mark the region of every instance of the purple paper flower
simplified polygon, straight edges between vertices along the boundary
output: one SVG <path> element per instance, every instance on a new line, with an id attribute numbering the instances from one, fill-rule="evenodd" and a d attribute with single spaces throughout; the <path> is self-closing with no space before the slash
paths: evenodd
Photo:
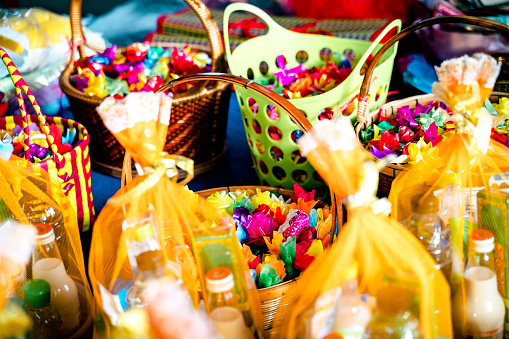
<path id="1" fill-rule="evenodd" d="M 96 54 L 99 56 L 108 58 L 109 62 L 113 62 L 115 59 L 115 55 L 117 51 L 117 47 L 116 45 L 112 45 L 111 47 L 105 49 L 104 52 Z"/>
<path id="2" fill-rule="evenodd" d="M 410 106 L 404 106 L 400 108 L 398 108 L 396 118 L 397 123 L 401 126 L 407 126 L 411 129 L 414 130 L 418 128 L 419 126 L 418 122 L 414 120 L 414 115 L 412 111 L 409 107 Z"/>
<path id="3" fill-rule="evenodd" d="M 300 65 L 290 69 L 286 69 L 287 61 L 283 55 L 279 55 L 277 58 L 277 64 L 281 71 L 274 73 L 274 76 L 277 77 L 282 86 L 286 86 L 291 84 L 294 81 L 298 74 L 307 71 L 307 69 L 304 65 Z"/>
<path id="4" fill-rule="evenodd" d="M 247 220 L 245 224 L 246 230 L 247 228 L 249 238 L 257 238 L 271 235 L 273 231 L 277 229 L 278 227 L 277 223 L 271 218 L 261 213 L 255 213 L 251 216 L 248 216 Z"/>
<path id="5" fill-rule="evenodd" d="M 29 149 L 29 159 L 31 162 L 35 162 L 35 158 L 39 159 L 40 160 L 44 159 L 47 155 L 49 149 L 36 144 L 30 144 Z"/>
<path id="6" fill-rule="evenodd" d="M 85 77 L 76 76 L 75 79 L 75 88 L 80 91 L 83 92 L 84 89 L 89 87 L 88 86 L 89 79 Z"/>
<path id="7" fill-rule="evenodd" d="M 249 209 L 248 208 L 244 206 L 240 206 L 240 207 L 235 208 L 233 212 L 233 218 L 237 227 L 245 225 L 248 219 L 248 218 L 251 214 Z"/>
<path id="8" fill-rule="evenodd" d="M 396 154 L 396 155 L 398 154 L 394 152 L 385 146 L 383 146 L 383 150 L 380 150 L 378 149 L 374 146 L 372 146 L 371 152 L 376 158 L 381 159 L 391 154 Z"/>

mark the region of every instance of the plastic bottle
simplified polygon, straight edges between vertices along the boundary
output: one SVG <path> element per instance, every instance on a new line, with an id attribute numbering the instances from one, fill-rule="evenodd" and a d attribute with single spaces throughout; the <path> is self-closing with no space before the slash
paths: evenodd
<path id="1" fill-rule="evenodd" d="M 346 273 L 345 280 L 342 285 L 340 298 L 338 300 L 332 327 L 333 332 L 339 334 L 346 339 L 352 339 L 361 338 L 371 318 L 371 310 L 361 299 L 358 289 L 358 283 L 357 279 L 358 273 L 358 264 L 355 260 Z"/>
<path id="2" fill-rule="evenodd" d="M 55 237 L 53 229 L 49 224 L 38 228 L 39 231 L 37 237 L 38 244 L 34 250 L 32 275 L 34 279 L 44 279 L 51 285 L 52 302 L 59 312 L 62 320 L 62 325 L 60 331 L 62 335 L 67 335 L 71 334 L 79 328 L 81 320 L 81 316 L 78 292 L 75 281 L 67 274 L 57 246 L 55 242 Z"/>
<path id="3" fill-rule="evenodd" d="M 130 307 L 145 307 L 146 303 L 143 297 L 143 291 L 145 290 L 147 283 L 151 280 L 157 279 L 165 277 L 165 267 L 163 254 L 161 250 L 148 250 L 150 251 L 143 252 L 136 256 L 136 262 L 138 270 L 138 274 L 133 285 L 128 291 L 126 299 Z"/>
<path id="4" fill-rule="evenodd" d="M 444 226 L 439 216 L 439 199 L 428 193 L 427 195 L 419 195 L 413 196 L 411 201 L 412 211 L 412 215 L 401 223 L 415 235 L 435 260 L 437 263 L 436 269 L 441 269 L 447 280 L 451 285 L 452 273 L 452 248 L 451 235 L 449 229 Z"/>
<path id="5" fill-rule="evenodd" d="M 128 254 L 132 269 L 134 275 L 136 276 L 137 270 L 136 258 L 139 254 L 150 251 L 162 250 L 158 240 L 155 236 L 153 228 L 149 221 L 143 223 L 143 224 L 136 228 L 134 236 L 134 240 L 129 247 Z"/>
<path id="6" fill-rule="evenodd" d="M 468 261 L 464 272 L 465 284 L 465 295 L 466 301 L 462 301 L 462 293 L 457 293 L 455 302 L 453 304 L 453 313 L 455 328 L 455 333 L 459 332 L 462 333 L 462 337 L 473 338 L 488 338 L 501 339 L 503 336 L 505 309 L 503 300 L 497 289 L 497 279 L 495 271 L 495 263 L 493 255 L 494 245 L 494 238 L 491 232 L 484 230 L 473 230 L 469 242 L 469 250 Z M 457 328 L 461 325 L 465 326 L 462 328 Z"/>
<path id="7" fill-rule="evenodd" d="M 67 234 L 65 228 L 64 218 L 60 210 L 53 207 L 57 205 L 55 201 L 53 206 L 38 198 L 25 189 L 26 185 L 22 182 L 21 186 L 22 196 L 19 203 L 30 223 L 32 225 L 36 226 L 40 224 L 49 224 L 53 229 L 57 243 L 62 244 L 68 244 Z M 47 192 L 47 185 L 45 181 L 42 177 L 27 177 L 26 180 L 37 186 L 42 192 Z M 69 258 L 67 253 L 63 253 L 62 260 L 64 261 L 65 267 L 68 267 L 68 262 Z M 47 199 L 54 201 L 50 195 L 47 195 Z"/>
<path id="8" fill-rule="evenodd" d="M 254 337 L 245 324 L 242 313 L 239 309 L 239 298 L 235 291 L 235 287 L 233 275 L 229 269 L 223 267 L 219 267 L 208 271 L 206 277 L 206 286 L 208 293 L 208 302 L 211 319 L 217 331 L 225 339 L 250 339 Z"/>
<path id="9" fill-rule="evenodd" d="M 423 337 L 419 320 L 414 317 L 409 311 L 410 303 L 410 293 L 405 289 L 390 285 L 381 289 L 376 296 L 376 310 L 363 336 L 366 339 L 402 339 L 411 338 L 418 339 Z"/>
<path id="10" fill-rule="evenodd" d="M 50 303 L 51 295 L 51 289 L 50 285 L 47 281 L 40 279 L 34 279 L 26 283 L 24 287 L 24 292 L 25 310 L 28 316 L 32 319 L 33 323 L 30 333 L 30 339 L 37 339 L 60 338 L 60 333 L 59 331 L 61 323 L 60 315 L 55 307 Z"/>

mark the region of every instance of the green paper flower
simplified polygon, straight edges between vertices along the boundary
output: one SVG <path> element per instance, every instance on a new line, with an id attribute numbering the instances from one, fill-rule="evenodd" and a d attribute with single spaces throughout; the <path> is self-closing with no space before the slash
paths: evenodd
<path id="1" fill-rule="evenodd" d="M 275 269 L 269 264 L 265 264 L 261 270 L 259 274 L 258 285 L 259 283 L 259 288 L 271 287 L 282 282 L 282 281 L 277 274 Z"/>
<path id="2" fill-rule="evenodd" d="M 295 260 L 296 254 L 296 237 L 293 236 L 288 238 L 286 242 L 280 245 L 281 252 L 280 255 L 280 259 L 284 262 L 287 275 L 288 279 L 292 279 L 299 275 L 299 272 L 294 269 L 293 264 Z"/>
<path id="3" fill-rule="evenodd" d="M 128 94 L 129 94 L 128 83 L 124 80 L 117 80 L 109 77 L 105 77 L 106 81 L 105 90 L 108 91 L 108 95 L 112 96 L 117 95 L 124 96 Z"/>
<path id="4" fill-rule="evenodd" d="M 242 197 L 240 201 L 235 201 L 232 206 L 232 213 L 238 207 L 245 207 L 249 209 L 252 214 L 253 210 L 253 206 L 249 198 L 245 196 L 243 197 Z"/>

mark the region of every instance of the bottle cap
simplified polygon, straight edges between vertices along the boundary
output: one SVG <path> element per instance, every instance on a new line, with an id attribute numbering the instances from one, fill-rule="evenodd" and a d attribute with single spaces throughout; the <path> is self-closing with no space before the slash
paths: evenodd
<path id="1" fill-rule="evenodd" d="M 488 253 L 494 250 L 494 239 L 493 235 L 490 231 L 478 229 L 479 230 L 473 230 L 470 238 L 470 242 L 469 242 L 471 250 L 480 253 Z"/>
<path id="2" fill-rule="evenodd" d="M 439 199 L 432 194 L 425 194 L 421 195 L 414 195 L 411 200 L 412 211 L 416 213 L 424 215 L 425 214 L 434 214 L 438 213 L 440 204 Z"/>
<path id="3" fill-rule="evenodd" d="M 152 228 L 152 226 L 149 222 L 145 222 L 144 224 L 137 228 L 136 232 L 135 233 L 135 240 L 137 241 L 141 241 L 145 240 L 154 236 L 154 232 Z"/>
<path id="4" fill-rule="evenodd" d="M 50 285 L 46 280 L 40 279 L 34 279 L 27 282 L 24 287 L 24 297 L 25 301 L 29 306 L 34 307 L 38 307 L 38 308 L 46 306 L 50 303 L 50 295 L 51 289 Z"/>
<path id="5" fill-rule="evenodd" d="M 206 277 L 206 282 L 207 288 L 210 292 L 217 293 L 221 293 L 226 292 L 234 288 L 234 281 L 233 276 L 230 270 L 223 267 L 218 267 L 220 268 L 215 268 L 207 272 Z"/>
<path id="6" fill-rule="evenodd" d="M 42 223 L 35 226 L 37 230 L 37 234 L 36 238 L 40 245 L 45 245 L 55 241 L 55 237 L 53 229 L 51 225 L 44 223 Z"/>

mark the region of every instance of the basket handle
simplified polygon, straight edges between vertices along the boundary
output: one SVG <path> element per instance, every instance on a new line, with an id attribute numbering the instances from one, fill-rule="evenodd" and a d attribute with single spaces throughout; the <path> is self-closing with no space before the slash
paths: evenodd
<path id="1" fill-rule="evenodd" d="M 222 42 L 221 35 L 216 23 L 207 7 L 199 0 L 184 0 L 199 18 L 205 29 L 211 46 L 212 71 L 225 71 L 224 52 L 224 48 Z M 73 67 L 76 49 L 78 50 L 80 59 L 85 58 L 85 50 L 84 46 L 86 46 L 97 52 L 102 52 L 102 50 L 87 43 L 83 33 L 83 29 L 81 25 L 82 13 L 82 0 L 71 0 L 70 5 L 71 40 L 72 41 L 71 50 L 72 55 L 67 68 Z"/>
<path id="2" fill-rule="evenodd" d="M 223 19 L 223 32 L 226 55 L 227 55 L 227 60 L 231 60 L 231 50 L 229 38 L 229 19 L 232 13 L 236 11 L 243 11 L 251 13 L 261 18 L 267 25 L 268 31 L 286 31 L 286 29 L 282 27 L 271 18 L 266 12 L 259 8 L 253 5 L 246 3 L 241 3 L 237 2 L 231 4 L 227 6 L 224 12 Z"/>
<path id="3" fill-rule="evenodd" d="M 375 55 L 371 63 L 367 69 L 360 90 L 357 119 L 358 123 L 356 127 L 356 132 L 359 136 L 360 131 L 370 126 L 373 123 L 369 117 L 369 99 L 368 94 L 374 69 L 386 51 L 393 45 L 411 33 L 421 28 L 437 24 L 448 23 L 454 23 L 471 24 L 492 29 L 506 35 L 509 35 L 509 26 L 495 21 L 477 17 L 459 15 L 457 16 L 444 16 L 427 19 L 406 28 L 388 40 Z"/>
<path id="4" fill-rule="evenodd" d="M 171 81 L 155 92 L 163 92 L 170 88 L 190 81 L 209 80 L 222 81 L 243 87 L 259 94 L 270 100 L 283 112 L 287 114 L 294 123 L 305 133 L 309 133 L 312 128 L 312 126 L 305 116 L 293 105 L 286 99 L 280 95 L 266 87 L 255 82 L 235 75 L 220 73 L 200 73 L 186 76 Z M 333 226 L 331 242 L 334 240 L 334 236 L 339 231 L 337 227 L 341 228 L 343 217 L 341 200 L 331 191 L 331 208 L 332 212 Z"/>
<path id="5" fill-rule="evenodd" d="M 21 114 L 23 120 L 24 136 L 24 145 L 25 159 L 29 160 L 29 148 L 30 144 L 29 135 L 29 122 L 22 92 L 23 90 L 31 102 L 38 116 L 39 126 L 45 135 L 52 152 L 57 157 L 58 161 L 62 161 L 62 155 L 58 154 L 58 149 L 51 134 L 50 135 L 49 127 L 38 103 L 28 86 L 21 76 L 16 66 L 5 50 L 0 47 L 0 55 L 10 74 L 11 78 L 16 90 Z"/>

